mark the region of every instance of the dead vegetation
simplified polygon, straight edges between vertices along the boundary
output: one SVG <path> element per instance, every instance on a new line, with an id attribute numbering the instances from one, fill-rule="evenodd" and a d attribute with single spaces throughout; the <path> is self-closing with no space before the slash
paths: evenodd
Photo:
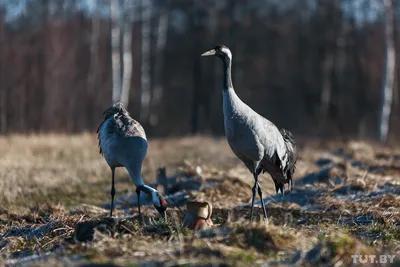
<path id="1" fill-rule="evenodd" d="M 13 136 L 0 138 L 0 246 L 1 260 L 6 265 L 68 266 L 83 265 L 89 262 L 122 265 L 156 265 L 165 266 L 188 265 L 205 266 L 212 263 L 227 266 L 281 265 L 288 264 L 310 266 L 330 266 L 352 265 L 352 254 L 395 254 L 400 261 L 400 150 L 361 142 L 303 142 L 308 145 L 302 147 L 295 179 L 295 191 L 283 199 L 275 193 L 271 179 L 265 174 L 259 179 L 265 192 L 265 200 L 270 220 L 270 226 L 248 222 L 252 179 L 242 164 L 236 159 L 223 139 L 196 137 L 177 139 L 151 140 L 148 156 L 144 163 L 143 176 L 147 183 L 156 183 L 157 168 L 165 166 L 168 181 L 176 181 L 165 192 L 169 203 L 173 203 L 166 221 L 157 218 L 151 205 L 143 207 L 145 218 L 144 226 L 138 223 L 135 190 L 125 170 L 117 170 L 116 186 L 118 199 L 115 219 L 108 217 L 110 182 L 110 171 L 96 148 L 96 138 L 88 134 L 76 136 L 49 135 L 43 136 Z M 193 232 L 181 226 L 185 208 L 184 203 L 189 199 L 210 201 L 214 208 L 212 217 L 214 228 Z M 256 207 L 256 215 L 262 215 L 260 209 Z"/>

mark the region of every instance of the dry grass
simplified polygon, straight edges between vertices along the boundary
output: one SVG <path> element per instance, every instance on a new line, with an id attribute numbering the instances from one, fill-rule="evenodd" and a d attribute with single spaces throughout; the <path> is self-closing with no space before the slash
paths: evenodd
<path id="1" fill-rule="evenodd" d="M 267 204 L 271 225 L 248 222 L 252 177 L 230 150 L 225 140 L 220 138 L 198 137 L 159 139 L 150 141 L 148 155 L 144 163 L 143 176 L 147 183 L 155 182 L 156 168 L 166 166 L 169 175 L 179 171 L 189 176 L 199 171 L 203 183 L 209 185 L 189 193 L 195 198 L 212 202 L 214 208 L 213 217 L 215 228 L 195 233 L 179 225 L 184 211 L 181 206 L 168 210 L 168 221 L 148 219 L 143 227 L 127 216 L 136 214 L 137 208 L 121 203 L 122 208 L 116 211 L 118 219 L 110 221 L 107 217 L 108 210 L 103 208 L 109 200 L 110 182 L 110 171 L 104 160 L 98 153 L 96 137 L 90 133 L 76 136 L 58 135 L 0 137 L 0 247 L 1 259 L 9 264 L 16 262 L 50 266 L 78 265 L 86 262 L 111 263 L 122 265 L 137 265 L 144 262 L 165 265 L 205 265 L 212 262 L 236 266 L 261 265 L 266 262 L 296 261 L 298 265 L 351 264 L 351 254 L 397 254 L 399 260 L 400 244 L 399 222 L 400 218 L 400 149 L 396 147 L 389 148 L 363 142 L 302 142 L 308 146 L 302 146 L 295 179 L 299 181 L 294 195 L 285 197 L 283 202 L 276 197 L 271 179 L 265 174 L 260 179 L 265 197 L 273 196 Z M 125 170 L 117 170 L 116 184 L 117 196 L 133 194 L 135 189 Z M 315 163 L 326 158 L 333 167 L 310 183 L 301 183 L 303 176 L 320 171 L 322 167 Z M 87 229 L 76 231 L 76 227 L 85 223 L 92 226 Z M 144 207 L 146 216 L 151 217 L 152 207 Z M 79 242 L 81 236 L 94 238 L 87 242 Z M 263 213 L 257 208 L 257 217 Z"/>

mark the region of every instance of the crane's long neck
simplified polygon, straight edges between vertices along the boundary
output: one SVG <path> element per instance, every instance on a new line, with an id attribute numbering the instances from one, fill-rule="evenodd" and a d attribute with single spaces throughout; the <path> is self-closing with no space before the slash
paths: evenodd
<path id="1" fill-rule="evenodd" d="M 223 62 L 223 72 L 224 76 L 223 85 L 223 90 L 225 91 L 229 91 L 227 90 L 231 89 L 233 90 L 232 77 L 231 72 L 232 60 L 230 59 L 224 59 Z"/>
<path id="2" fill-rule="evenodd" d="M 224 75 L 223 86 L 223 110 L 225 121 L 225 129 L 226 131 L 228 126 L 226 123 L 232 118 L 232 114 L 235 113 L 240 112 L 242 104 L 242 102 L 236 94 L 233 87 L 231 73 L 232 59 L 226 58 L 223 61 L 223 71 Z"/>
<path id="3" fill-rule="evenodd" d="M 153 203 L 153 204 L 158 201 L 157 200 L 156 196 L 157 190 L 148 185 L 145 184 L 141 176 L 141 164 L 137 163 L 136 165 L 134 164 L 127 167 L 125 168 L 127 169 L 133 183 L 138 187 L 142 187 L 142 191 L 146 193 L 151 199 Z"/>
<path id="4" fill-rule="evenodd" d="M 125 165 L 131 179 L 136 186 L 145 186 L 145 185 L 142 179 L 141 174 L 142 162 L 138 161 L 131 161 L 130 163 Z"/>

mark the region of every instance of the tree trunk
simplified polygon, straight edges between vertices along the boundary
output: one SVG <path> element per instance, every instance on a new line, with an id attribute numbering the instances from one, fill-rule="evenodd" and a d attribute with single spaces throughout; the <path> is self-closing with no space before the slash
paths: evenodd
<path id="1" fill-rule="evenodd" d="M 194 34 L 192 46 L 192 59 L 193 65 L 192 71 L 193 91 L 192 111 L 191 122 L 191 133 L 194 134 L 198 133 L 199 129 L 200 121 L 200 114 L 201 106 L 203 101 L 202 96 L 202 85 L 201 59 L 199 55 L 199 51 L 196 47 L 202 47 L 202 34 L 201 29 L 202 25 L 200 25 L 201 21 L 199 5 L 197 0 L 193 0 L 193 10 L 191 22 L 191 30 Z"/>
<path id="2" fill-rule="evenodd" d="M 7 89 L 3 87 L 0 91 L 0 134 L 6 134 L 7 132 Z"/>
<path id="3" fill-rule="evenodd" d="M 100 26 L 99 9 L 98 5 L 96 5 L 96 12 L 92 19 L 92 26 L 90 48 L 90 64 L 87 84 L 88 88 L 88 91 L 91 96 L 94 91 L 95 91 L 96 85 L 97 76 L 99 60 L 98 55 L 99 46 Z"/>
<path id="4" fill-rule="evenodd" d="M 151 12 L 151 4 L 149 0 L 142 0 L 141 3 L 141 37 L 141 103 L 140 118 L 142 122 L 147 122 L 149 115 L 150 93 L 150 66 L 149 62 L 150 58 L 150 40 L 151 36 L 150 34 Z"/>
<path id="5" fill-rule="evenodd" d="M 158 19 L 157 33 L 156 38 L 156 52 L 154 72 L 154 77 L 155 83 L 153 93 L 151 99 L 151 103 L 152 109 L 156 109 L 162 98 L 164 89 L 162 80 L 164 65 L 164 58 L 165 54 L 164 52 L 167 41 L 168 22 L 169 16 L 168 12 L 166 8 L 161 8 L 160 15 Z M 154 127 L 158 122 L 158 115 L 156 112 L 150 111 L 149 123 Z"/>
<path id="6" fill-rule="evenodd" d="M 329 108 L 331 101 L 332 92 L 331 73 L 332 69 L 334 65 L 334 61 L 332 53 L 333 52 L 329 49 L 327 52 L 327 54 L 322 66 L 322 71 L 323 75 L 322 80 L 322 86 L 321 99 L 320 116 L 321 120 L 320 122 L 321 130 L 323 131 L 327 130 L 326 128 L 329 123 L 329 115 L 328 117 Z"/>
<path id="7" fill-rule="evenodd" d="M 394 44 L 393 21 L 393 9 L 391 0 L 384 0 L 383 2 L 385 10 L 385 59 L 384 77 L 382 87 L 382 102 L 380 118 L 379 127 L 379 138 L 382 142 L 386 142 L 389 130 L 389 124 L 390 118 L 391 108 L 393 97 L 393 92 L 395 72 L 395 49 Z"/>
<path id="8" fill-rule="evenodd" d="M 7 130 L 7 88 L 3 85 L 5 84 L 4 79 L 4 75 L 0 75 L 0 134 L 6 134 Z M 5 28 L 3 20 L 1 20 L 0 23 L 0 59 L 1 57 L 0 64 L 0 73 L 5 73 L 4 56 L 6 52 L 5 49 L 6 40 L 5 35 Z"/>
<path id="9" fill-rule="evenodd" d="M 87 83 L 87 94 L 86 111 L 88 115 L 89 119 L 86 126 L 88 126 L 90 130 L 94 125 L 95 120 L 96 92 L 97 83 L 96 82 L 98 78 L 99 53 L 100 31 L 100 26 L 101 20 L 99 16 L 100 10 L 99 6 L 95 1 L 96 9 L 94 16 L 93 14 L 92 20 L 90 42 L 90 50 L 89 69 Z"/>
<path id="10" fill-rule="evenodd" d="M 130 26 L 130 22 L 129 21 L 125 21 L 123 25 L 123 49 L 122 47 L 123 53 L 123 69 L 122 84 L 121 101 L 125 108 L 128 108 L 129 102 L 129 97 L 131 84 L 132 70 L 132 47 L 131 43 L 132 37 L 132 30 Z"/>
<path id="11" fill-rule="evenodd" d="M 111 47 L 112 69 L 112 102 L 115 103 L 120 101 L 121 89 L 121 72 L 120 51 L 120 39 L 121 35 L 120 20 L 120 12 L 119 7 L 118 0 L 110 0 L 111 27 Z"/>

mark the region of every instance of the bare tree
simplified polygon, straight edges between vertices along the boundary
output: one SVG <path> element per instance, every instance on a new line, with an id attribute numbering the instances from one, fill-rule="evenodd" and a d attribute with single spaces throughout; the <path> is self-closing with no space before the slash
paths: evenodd
<path id="1" fill-rule="evenodd" d="M 202 47 L 202 31 L 203 27 L 202 22 L 202 18 L 200 1 L 196 0 L 193 0 L 192 5 L 192 16 L 190 25 L 195 37 L 192 40 L 192 76 L 193 85 L 192 106 L 191 126 L 191 130 L 192 134 L 198 133 L 199 129 L 200 113 L 203 100 L 202 95 L 202 89 L 201 64 L 199 54 L 197 47 Z"/>
<path id="2" fill-rule="evenodd" d="M 163 70 L 164 66 L 165 48 L 167 41 L 168 21 L 169 17 L 169 13 L 167 8 L 163 7 L 164 8 L 160 8 L 160 14 L 158 18 L 157 32 L 156 39 L 156 54 L 154 72 L 154 77 L 155 83 L 154 88 L 151 99 L 151 103 L 152 107 L 157 106 L 160 101 L 161 101 L 164 89 L 162 79 Z M 150 124 L 155 125 L 157 124 L 158 118 L 157 114 L 155 112 L 151 112 L 149 120 Z"/>
<path id="3" fill-rule="evenodd" d="M 321 63 L 322 85 L 322 89 L 320 97 L 321 104 L 320 105 L 320 125 L 323 130 L 329 130 L 327 127 L 330 119 L 329 114 L 330 107 L 332 100 L 332 74 L 335 70 L 335 66 L 337 65 L 339 47 L 338 43 L 340 36 L 341 22 L 341 18 L 339 13 L 340 7 L 338 2 L 332 2 L 330 8 L 325 8 L 322 14 L 332 25 L 330 31 L 326 32 L 323 42 L 324 42 L 325 46 L 324 60 Z M 324 1 L 320 1 L 319 4 L 324 5 Z"/>
<path id="4" fill-rule="evenodd" d="M 111 29 L 111 46 L 112 68 L 112 102 L 114 103 L 120 101 L 121 89 L 121 72 L 120 51 L 120 39 L 121 29 L 120 25 L 121 20 L 120 19 L 119 0 L 110 0 Z"/>
<path id="5" fill-rule="evenodd" d="M 331 102 L 332 93 L 331 72 L 334 65 L 334 62 L 333 55 L 332 51 L 328 51 L 325 59 L 322 64 L 322 81 L 321 104 L 321 112 L 320 116 L 322 128 L 326 128 L 326 126 L 328 123 L 329 115 L 328 117 L 329 106 Z"/>
<path id="6" fill-rule="evenodd" d="M 382 102 L 380 118 L 379 125 L 379 137 L 382 142 L 386 141 L 388 136 L 391 108 L 393 97 L 393 92 L 395 73 L 395 48 L 394 44 L 393 21 L 394 23 L 393 14 L 393 8 L 391 0 L 383 0 L 383 3 L 385 11 L 385 59 L 384 77 L 382 87 Z"/>
<path id="7" fill-rule="evenodd" d="M 99 15 L 100 11 L 99 9 L 99 5 L 94 2 L 95 6 L 95 13 L 92 18 L 91 21 L 92 25 L 90 48 L 90 64 L 87 84 L 88 88 L 88 91 L 90 95 L 94 92 L 95 88 L 95 82 L 97 78 L 98 66 L 99 62 L 98 53 L 99 45 L 100 25 L 101 19 L 100 21 Z"/>
<path id="8" fill-rule="evenodd" d="M 151 4 L 149 0 L 142 0 L 141 3 L 141 57 L 141 103 L 140 118 L 142 122 L 147 121 L 149 116 L 150 92 L 150 63 L 149 65 L 150 57 L 150 41 L 151 37 L 150 33 L 151 27 L 151 14 L 152 8 Z"/>
<path id="9" fill-rule="evenodd" d="M 89 118 L 89 125 L 94 128 L 95 117 L 96 95 L 96 88 L 98 84 L 98 80 L 99 66 L 100 61 L 99 57 L 100 29 L 101 24 L 100 11 L 101 7 L 99 2 L 94 2 L 95 7 L 95 11 L 91 19 L 90 45 L 89 69 L 87 79 L 87 97 L 88 99 L 86 107 L 86 113 Z"/>
<path id="10" fill-rule="evenodd" d="M 1 85 L 0 92 L 0 134 L 5 134 L 7 131 L 7 91 L 8 91 L 6 87 L 2 86 Z M 2 59 L 4 57 L 3 54 L 4 53 L 6 40 L 5 39 L 5 33 L 4 24 L 2 20 L 0 20 L 0 55 Z M 5 72 L 3 60 L 0 60 L 0 72 L 3 73 Z M 0 84 L 4 86 L 4 75 L 0 75 Z"/>
<path id="11" fill-rule="evenodd" d="M 132 70 L 132 62 L 131 41 L 132 35 L 130 26 L 128 25 L 123 25 L 124 29 L 123 48 L 123 67 L 122 84 L 121 101 L 126 108 L 128 108 L 129 102 L 129 97 L 131 84 Z"/>
<path id="12" fill-rule="evenodd" d="M 128 108 L 131 83 L 132 71 L 132 41 L 131 43 L 132 37 L 132 31 L 130 25 L 130 21 L 125 17 L 122 27 L 123 27 L 122 33 L 123 32 L 123 45 L 122 49 L 123 57 L 123 67 L 122 84 L 121 101 L 126 108 Z M 120 11 L 124 10 L 125 5 L 123 1 L 123 7 Z"/>

